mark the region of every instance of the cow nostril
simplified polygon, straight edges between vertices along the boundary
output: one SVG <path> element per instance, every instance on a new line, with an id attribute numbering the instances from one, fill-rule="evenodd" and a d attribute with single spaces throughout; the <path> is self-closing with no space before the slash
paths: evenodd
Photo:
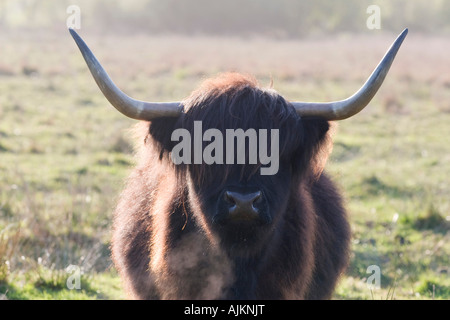
<path id="1" fill-rule="evenodd" d="M 231 204 L 234 205 L 236 205 L 236 202 L 232 195 L 232 192 L 226 191 L 225 194 L 225 200 Z"/>
<path id="2" fill-rule="evenodd" d="M 262 196 L 261 191 L 258 191 L 256 194 L 255 199 L 254 197 L 253 203 L 257 203 L 261 202 Z"/>

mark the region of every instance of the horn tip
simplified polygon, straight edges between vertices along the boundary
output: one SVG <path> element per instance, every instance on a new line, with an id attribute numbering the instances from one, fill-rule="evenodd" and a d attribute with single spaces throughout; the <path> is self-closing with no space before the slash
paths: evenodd
<path id="1" fill-rule="evenodd" d="M 405 28 L 401 33 L 398 38 L 402 40 L 405 38 L 408 33 L 409 30 L 407 29 L 409 28 Z"/>
<path id="2" fill-rule="evenodd" d="M 396 40 L 394 42 L 391 47 L 388 51 L 392 53 L 392 57 L 394 57 L 397 52 L 402 44 L 405 38 L 408 33 L 408 28 L 405 28 L 398 36 Z"/>
<path id="3" fill-rule="evenodd" d="M 81 38 L 75 30 L 76 29 L 70 28 L 68 28 L 68 30 L 70 33 L 72 37 L 76 42 L 78 44 L 81 39 Z"/>
<path id="4" fill-rule="evenodd" d="M 77 34 L 75 30 L 71 27 L 69 27 L 68 30 L 73 37 L 75 35 L 73 34 Z"/>

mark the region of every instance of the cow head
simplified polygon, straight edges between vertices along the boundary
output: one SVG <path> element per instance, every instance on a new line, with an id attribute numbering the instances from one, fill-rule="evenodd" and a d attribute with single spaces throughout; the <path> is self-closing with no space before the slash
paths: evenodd
<path id="1" fill-rule="evenodd" d="M 181 142 L 169 140 L 170 135 L 159 135 L 169 126 L 174 132 L 182 128 L 191 134 L 191 161 L 174 166 L 178 176 L 186 182 L 190 206 L 197 219 L 208 234 L 217 235 L 227 248 L 238 250 L 241 246 L 247 248 L 261 245 L 269 238 L 287 206 L 290 198 L 301 180 L 306 182 L 314 178 L 321 169 L 316 160 L 320 151 L 327 148 L 329 121 L 322 119 L 303 119 L 297 115 L 292 105 L 272 89 L 261 89 L 253 78 L 234 73 L 227 73 L 206 81 L 183 102 L 183 113 L 170 123 L 166 121 L 153 121 L 150 127 L 150 135 L 160 142 L 163 153 L 174 153 L 174 145 Z M 215 152 L 221 154 L 213 164 L 195 163 L 196 149 L 204 156 L 213 143 L 217 143 Z M 247 133 L 241 144 L 235 134 L 239 129 L 241 133 Z M 217 132 L 217 137 L 210 139 L 207 132 Z M 195 145 L 200 139 L 196 135 L 203 136 L 200 149 Z M 263 160 L 269 155 L 273 158 L 271 164 Z M 244 150 L 243 161 L 239 162 L 239 153 Z"/>

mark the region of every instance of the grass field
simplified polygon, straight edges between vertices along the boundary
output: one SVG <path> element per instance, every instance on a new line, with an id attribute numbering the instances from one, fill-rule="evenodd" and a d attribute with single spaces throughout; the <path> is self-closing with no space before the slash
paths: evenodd
<path id="1" fill-rule="evenodd" d="M 125 297 L 109 256 L 110 228 L 113 208 L 126 176 L 133 164 L 132 143 L 128 130 L 135 122 L 124 117 L 112 108 L 97 88 L 68 32 L 64 30 L 52 34 L 20 33 L 0 34 L 0 208 L 0 299 L 121 299 Z M 339 123 L 334 139 L 334 149 L 326 169 L 345 193 L 353 234 L 351 263 L 335 294 L 334 299 L 450 299 L 450 64 L 448 58 L 450 43 L 446 38 L 420 37 L 411 29 L 385 82 L 369 107 L 355 117 Z M 335 100 L 349 96 L 361 86 L 397 35 L 344 36 L 311 40 L 274 40 L 259 38 L 168 37 L 95 35 L 84 29 L 80 32 L 116 83 L 126 92 L 137 99 L 169 101 L 185 98 L 204 78 L 231 70 L 253 74 L 266 86 L 273 78 L 274 88 L 289 100 Z M 81 290 L 68 290 L 69 265 L 79 266 L 81 273 Z M 379 266 L 381 273 L 381 288 L 370 289 L 366 283 L 371 274 L 366 272 L 370 265 Z"/>

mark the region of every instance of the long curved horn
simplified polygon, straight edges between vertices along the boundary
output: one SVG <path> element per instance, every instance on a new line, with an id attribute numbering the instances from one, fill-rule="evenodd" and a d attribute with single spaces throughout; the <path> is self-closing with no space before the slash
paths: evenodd
<path id="1" fill-rule="evenodd" d="M 89 68 L 91 73 L 100 89 L 109 102 L 119 111 L 128 117 L 139 120 L 150 120 L 162 117 L 176 117 L 180 115 L 182 108 L 182 104 L 179 102 L 147 102 L 136 100 L 130 97 L 123 92 L 115 85 L 101 65 L 86 44 L 81 38 L 73 29 L 68 29 L 74 39 L 82 54 Z"/>
<path id="2" fill-rule="evenodd" d="M 303 117 L 320 117 L 331 121 L 334 120 L 342 120 L 350 117 L 361 111 L 365 107 L 367 106 L 383 82 L 396 55 L 396 54 L 408 32 L 406 28 L 396 39 L 383 58 L 366 82 L 354 95 L 344 100 L 326 103 L 308 102 L 290 102 L 296 110 L 297 114 Z"/>

